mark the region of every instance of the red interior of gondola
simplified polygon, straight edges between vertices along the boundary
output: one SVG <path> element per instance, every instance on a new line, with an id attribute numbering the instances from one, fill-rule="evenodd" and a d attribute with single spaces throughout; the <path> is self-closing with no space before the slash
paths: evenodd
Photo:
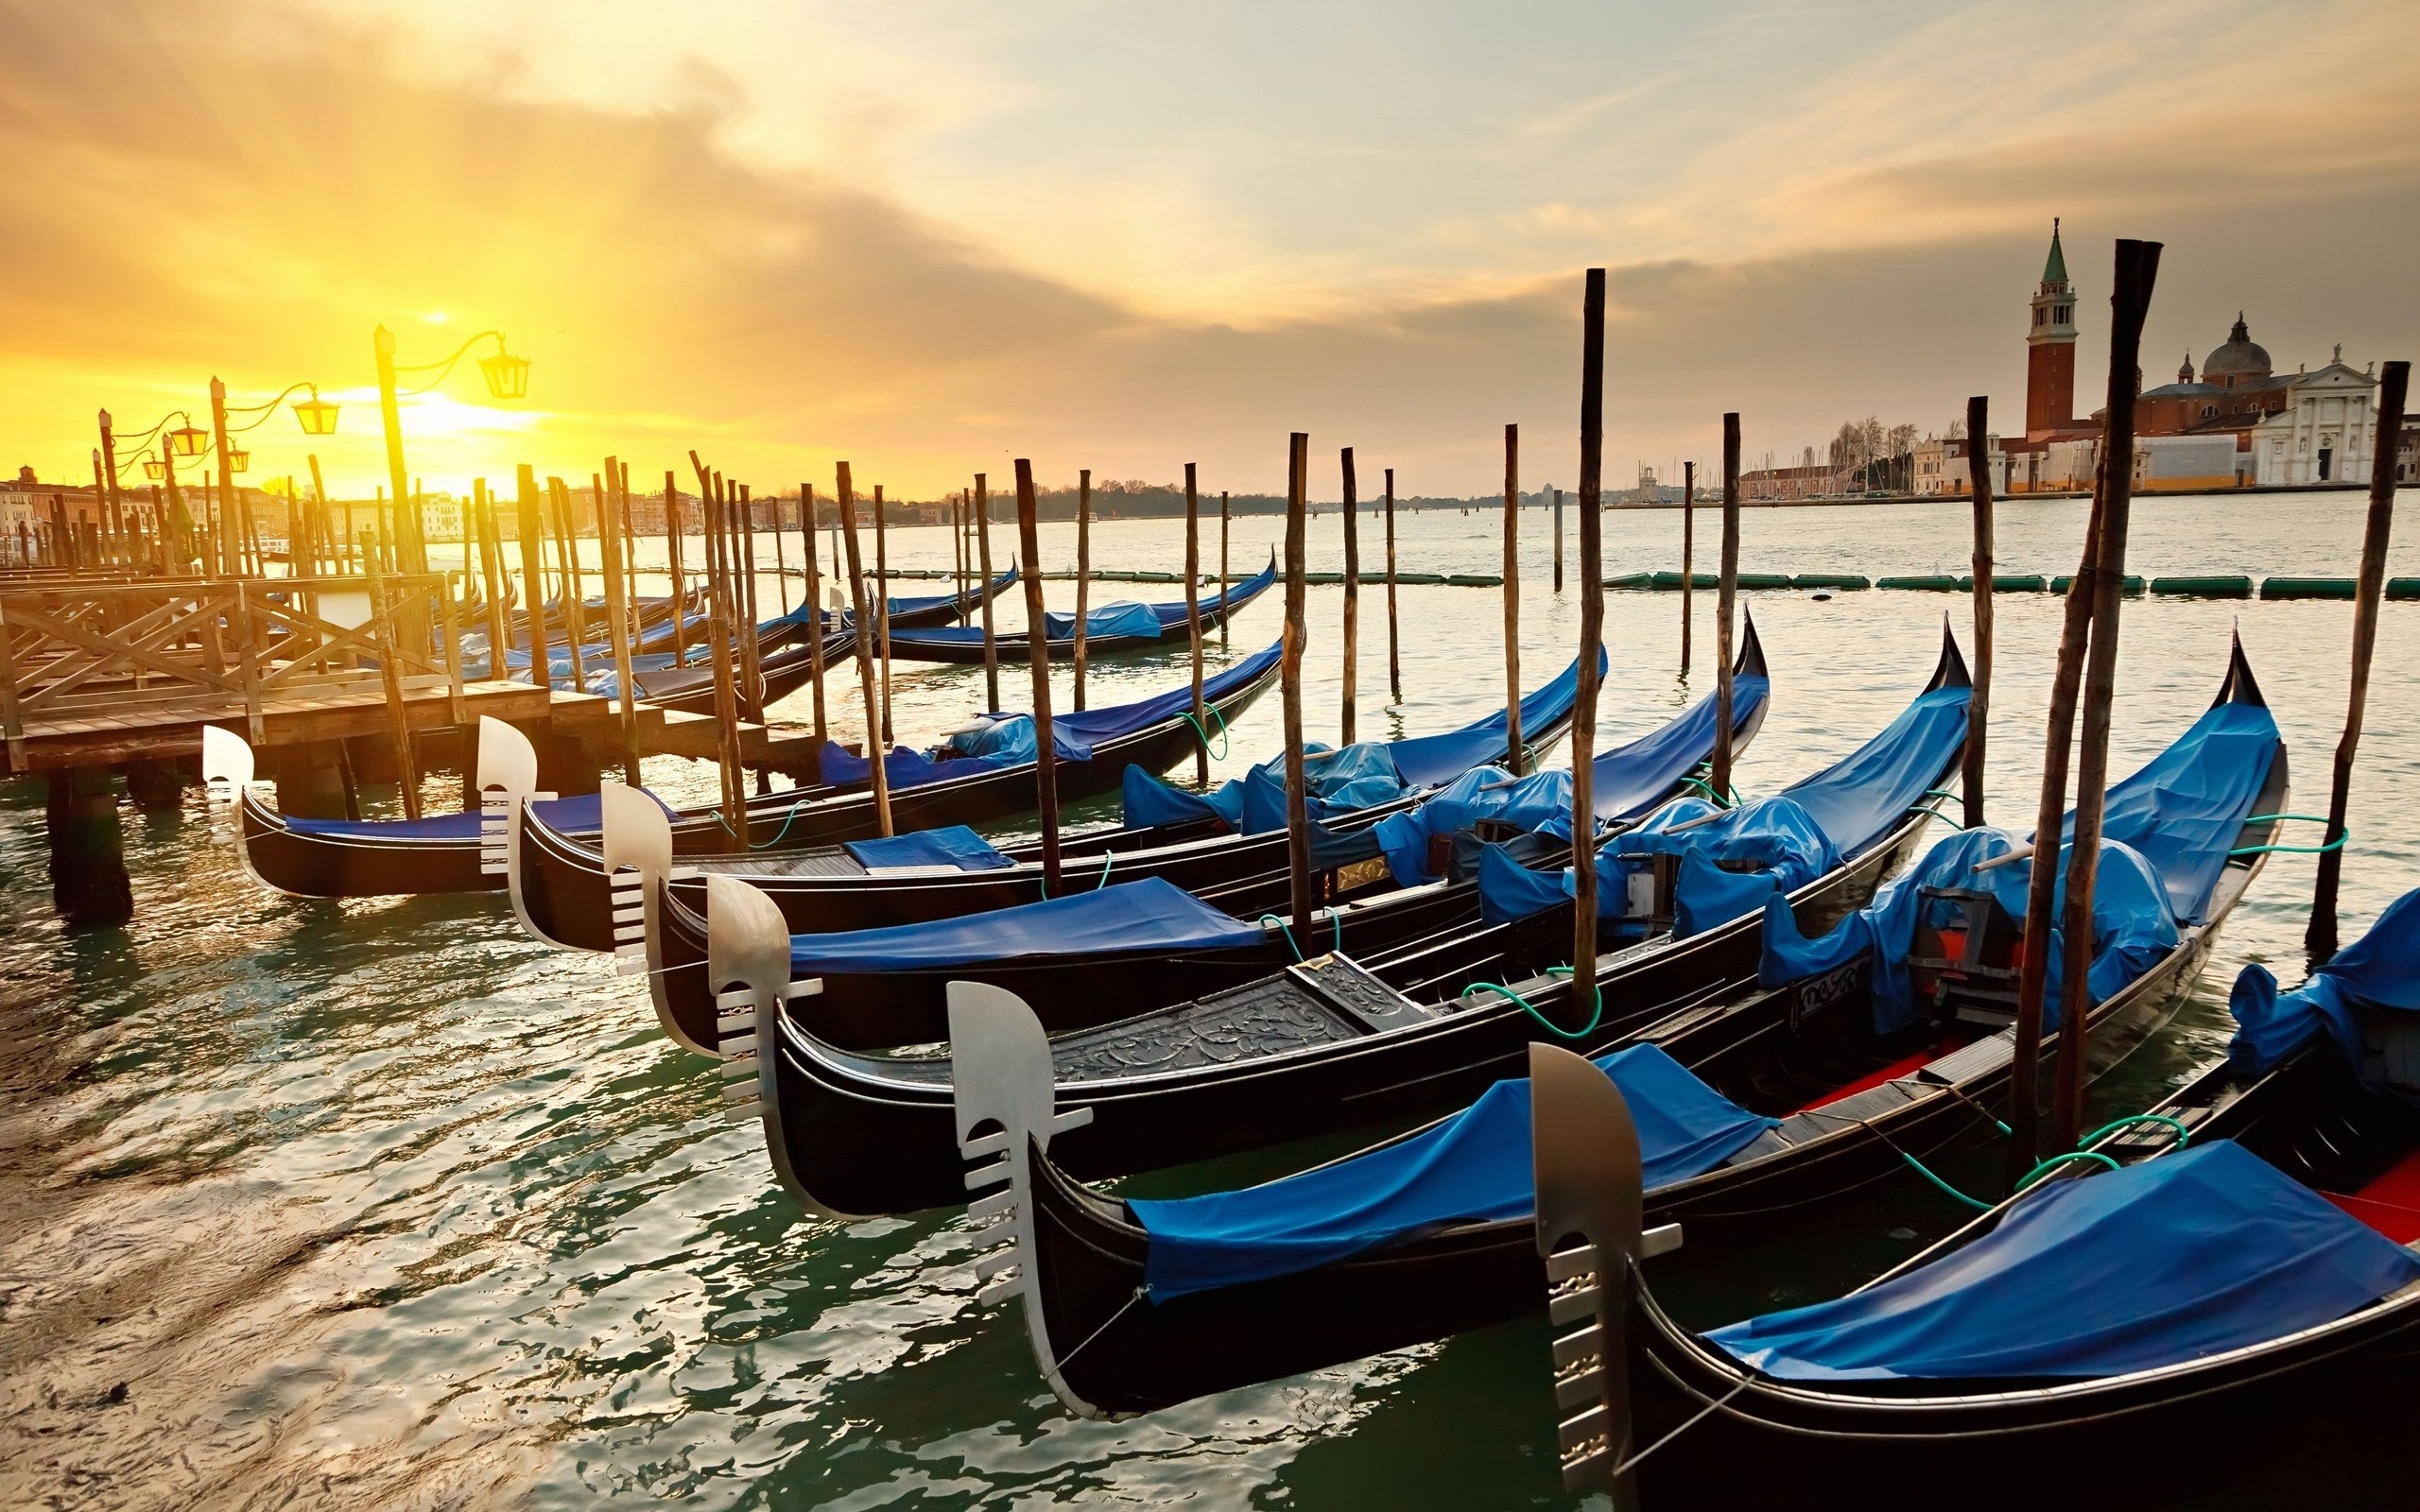
<path id="1" fill-rule="evenodd" d="M 2420 1150 L 2415 1150 L 2377 1178 L 2351 1194 L 2323 1193 L 2329 1200 L 2356 1218 L 2397 1243 L 2406 1245 L 2420 1239 Z"/>

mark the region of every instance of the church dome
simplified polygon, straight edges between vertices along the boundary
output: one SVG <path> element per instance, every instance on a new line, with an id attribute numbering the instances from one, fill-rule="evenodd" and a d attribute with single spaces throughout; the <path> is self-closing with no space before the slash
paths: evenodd
<path id="1" fill-rule="evenodd" d="M 2203 366 L 2203 380 L 2207 383 L 2224 384 L 2233 379 L 2265 378 L 2272 374 L 2273 369 L 2270 356 L 2266 350 L 2250 339 L 2246 323 L 2239 312 L 2227 342 L 2211 352 Z"/>

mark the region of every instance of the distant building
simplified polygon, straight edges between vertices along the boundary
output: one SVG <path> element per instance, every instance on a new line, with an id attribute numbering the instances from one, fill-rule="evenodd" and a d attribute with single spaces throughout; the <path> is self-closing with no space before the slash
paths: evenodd
<path id="1" fill-rule="evenodd" d="M 2026 430 L 2027 439 L 2041 439 L 2076 427 L 2073 416 L 2075 347 L 2079 331 L 2074 322 L 2075 297 L 2064 258 L 2057 218 L 2042 279 L 2031 302 L 2031 322 L 2029 335 Z"/>
<path id="2" fill-rule="evenodd" d="M 1972 491 L 1969 440 L 1962 438 L 1928 438 L 1915 444 L 1912 455 L 1913 490 L 1918 495 L 1962 495 Z M 2014 457 L 2003 449 L 2002 438 L 1995 434 L 1985 438 L 1985 449 L 1994 492 L 2011 492 Z"/>
<path id="3" fill-rule="evenodd" d="M 2283 384 L 2282 404 L 2249 429 L 2248 446 L 2259 483 L 2272 486 L 2305 486 L 2331 483 L 2365 483 L 2373 471 L 2377 423 L 2373 392 L 2378 380 L 2342 363 L 2340 344 L 2330 363 L 2316 372 L 2299 373 Z"/>
<path id="4" fill-rule="evenodd" d="M 1740 474 L 1740 496 L 1752 500 L 1788 500 L 1839 494 L 1847 487 L 1841 475 L 1827 463 L 1816 463 L 1798 466 L 1754 470 Z"/>

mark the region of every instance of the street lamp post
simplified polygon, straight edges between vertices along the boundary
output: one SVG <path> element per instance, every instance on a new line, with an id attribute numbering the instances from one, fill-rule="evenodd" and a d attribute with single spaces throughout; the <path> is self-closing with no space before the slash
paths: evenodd
<path id="1" fill-rule="evenodd" d="M 397 502 L 396 547 L 400 564 L 408 572 L 427 571 L 422 521 L 406 502 L 412 497 L 405 457 L 399 412 L 397 372 L 440 369 L 427 387 L 441 384 L 464 354 L 477 342 L 493 336 L 498 351 L 479 363 L 490 396 L 503 401 L 526 398 L 529 360 L 510 353 L 503 332 L 489 329 L 471 336 L 441 363 L 398 367 L 394 334 L 381 324 L 372 335 L 391 495 Z"/>

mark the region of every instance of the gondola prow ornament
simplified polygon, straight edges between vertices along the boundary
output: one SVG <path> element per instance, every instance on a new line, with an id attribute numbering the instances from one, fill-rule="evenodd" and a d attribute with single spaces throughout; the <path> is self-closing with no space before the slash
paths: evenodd
<path id="1" fill-rule="evenodd" d="M 1037 1366 L 1062 1402 L 1082 1418 L 1109 1416 L 1075 1394 L 1059 1368 L 1032 1281 L 1035 1277 L 1031 1155 L 1036 1148 L 1046 1151 L 1053 1136 L 1092 1123 L 1091 1108 L 1056 1112 L 1053 1064 L 1047 1037 L 1032 1008 L 1016 994 L 991 985 L 953 980 L 947 988 L 956 1126 L 961 1154 L 972 1165 L 965 1177 L 968 1191 L 986 1193 L 969 1204 L 969 1218 L 985 1227 L 977 1228 L 979 1302 L 986 1305 L 1021 1295 Z"/>
<path id="2" fill-rule="evenodd" d="M 790 981 L 789 931 L 777 904 L 763 890 L 729 875 L 714 874 L 707 877 L 709 987 L 717 1005 L 725 1119 L 734 1123 L 761 1122 L 771 1164 L 782 1186 L 812 1213 L 840 1217 L 812 1200 L 789 1165 L 780 1122 L 774 1061 L 781 1036 L 780 1014 L 787 1001 L 821 992 L 821 980 Z"/>
<path id="3" fill-rule="evenodd" d="M 1634 1454 L 1625 1339 L 1631 1269 L 1645 1256 L 1679 1247 L 1680 1227 L 1668 1224 L 1642 1236 L 1643 1187 L 1639 1139 L 1630 1110 L 1611 1078 L 1591 1061 L 1558 1047 L 1533 1041 L 1529 1050 L 1537 1245 L 1547 1268 L 1549 1319 L 1558 1328 L 1584 1320 L 1584 1326 L 1555 1337 L 1552 1355 L 1560 1435 L 1561 1465 L 1565 1490 L 1605 1487 L 1618 1512 L 1635 1512 L 1635 1483 L 1622 1469 Z"/>

